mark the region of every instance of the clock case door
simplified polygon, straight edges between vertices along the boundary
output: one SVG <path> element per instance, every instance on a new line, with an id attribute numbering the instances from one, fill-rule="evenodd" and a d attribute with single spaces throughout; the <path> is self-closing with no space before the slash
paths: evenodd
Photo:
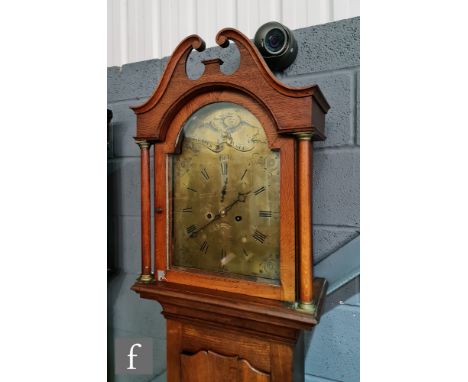
<path id="1" fill-rule="evenodd" d="M 205 45 L 200 36 L 192 35 L 182 41 L 171 56 L 161 79 L 152 96 L 143 104 L 132 108 L 137 115 L 137 135 L 135 139 L 150 142 L 154 147 L 154 271 L 157 282 L 168 282 L 291 302 L 298 301 L 298 244 L 303 233 L 298 232 L 298 208 L 311 209 L 310 201 L 305 205 L 297 205 L 297 168 L 296 151 L 297 143 L 294 134 L 312 134 L 312 140 L 323 140 L 325 116 L 329 106 L 318 86 L 295 88 L 285 85 L 276 79 L 250 40 L 236 29 L 226 28 L 217 33 L 216 42 L 225 49 L 234 40 L 240 55 L 240 65 L 234 73 L 227 75 L 221 71 L 222 59 L 203 60 L 204 72 L 197 80 L 189 79 L 186 72 L 186 63 L 192 50 L 204 51 Z M 270 148 L 280 151 L 281 164 L 280 173 L 280 276 L 279 285 L 272 285 L 216 274 L 207 274 L 171 269 L 168 260 L 170 253 L 168 230 L 171 216 L 170 205 L 167 201 L 168 156 L 177 152 L 181 130 L 187 119 L 200 108 L 216 102 L 231 102 L 246 108 L 259 120 L 265 131 Z"/>
<path id="2" fill-rule="evenodd" d="M 295 301 L 295 212 L 294 183 L 294 152 L 295 139 L 291 137 L 278 136 L 273 118 L 260 104 L 247 95 L 231 90 L 213 91 L 195 96 L 180 109 L 170 123 L 165 143 L 155 144 L 155 206 L 166 206 L 166 214 L 157 214 L 155 227 L 156 235 L 155 247 L 157 255 L 165 252 L 166 256 L 157 256 L 156 263 L 156 268 L 165 270 L 165 277 L 167 281 L 202 287 L 212 287 L 221 290 L 280 300 Z M 259 121 L 265 132 L 270 150 L 279 150 L 280 160 L 280 229 L 279 284 L 260 283 L 246 278 L 223 273 L 210 273 L 193 270 L 171 267 L 172 245 L 171 235 L 172 211 L 170 178 L 171 168 L 169 161 L 170 155 L 179 153 L 183 135 L 181 130 L 188 119 L 194 112 L 207 105 L 219 102 L 229 102 L 242 106 L 253 114 Z M 167 171 L 157 171 L 163 167 Z"/>

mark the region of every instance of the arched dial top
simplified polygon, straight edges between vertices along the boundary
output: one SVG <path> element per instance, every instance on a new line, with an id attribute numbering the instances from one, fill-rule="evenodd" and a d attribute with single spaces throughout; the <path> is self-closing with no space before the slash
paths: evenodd
<path id="1" fill-rule="evenodd" d="M 184 124 L 180 137 L 180 153 L 171 156 L 172 225 L 171 229 L 172 267 L 197 269 L 204 272 L 227 273 L 236 276 L 243 276 L 270 283 L 279 283 L 280 173 L 280 153 L 269 148 L 265 132 L 257 118 L 243 106 L 229 102 L 216 102 L 200 108 Z"/>

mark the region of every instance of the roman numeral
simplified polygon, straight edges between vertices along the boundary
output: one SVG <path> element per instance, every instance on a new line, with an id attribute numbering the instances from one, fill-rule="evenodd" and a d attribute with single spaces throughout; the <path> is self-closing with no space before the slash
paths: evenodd
<path id="1" fill-rule="evenodd" d="M 206 240 L 202 243 L 202 244 L 200 248 L 200 251 L 206 254 L 209 246 Z"/>
<path id="2" fill-rule="evenodd" d="M 207 168 L 203 168 L 201 171 L 201 173 L 205 180 L 209 180 L 209 178 L 210 178 L 208 173 L 206 169 Z"/>
<path id="3" fill-rule="evenodd" d="M 259 216 L 262 217 L 267 218 L 272 217 L 272 212 L 270 211 L 265 211 L 261 210 L 263 211 L 259 211 Z"/>
<path id="4" fill-rule="evenodd" d="M 222 175 L 227 175 L 228 165 L 228 163 L 224 161 L 223 160 L 220 164 L 221 167 L 221 171 Z"/>
<path id="5" fill-rule="evenodd" d="M 255 239 L 263 244 L 267 236 L 267 235 L 264 234 L 257 230 L 255 230 L 254 234 L 251 236 Z"/>
<path id="6" fill-rule="evenodd" d="M 183 212 L 192 213 L 193 211 L 192 212 L 192 207 L 185 207 L 187 208 L 183 208 L 182 211 Z"/>
<path id="7" fill-rule="evenodd" d="M 243 174 L 240 179 L 240 180 L 244 180 L 243 179 L 247 172 L 247 170 L 246 168 Z"/>
<path id="8" fill-rule="evenodd" d="M 255 191 L 254 192 L 255 195 L 257 195 L 265 191 L 265 187 L 263 186 L 261 187 Z"/>
<path id="9" fill-rule="evenodd" d="M 188 235 L 192 235 L 197 229 L 197 226 L 196 225 L 192 225 L 188 227 L 187 226 L 186 231 Z"/>

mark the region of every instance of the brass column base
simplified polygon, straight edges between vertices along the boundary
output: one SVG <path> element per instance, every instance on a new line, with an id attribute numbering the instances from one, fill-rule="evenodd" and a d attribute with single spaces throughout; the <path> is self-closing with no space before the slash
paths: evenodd
<path id="1" fill-rule="evenodd" d="M 317 309 L 316 305 L 314 303 L 308 302 L 301 302 L 296 309 L 297 310 L 307 313 L 315 313 Z"/>
<path id="2" fill-rule="evenodd" d="M 153 274 L 145 275 L 143 274 L 136 280 L 143 283 L 150 283 L 155 281 L 154 276 Z"/>

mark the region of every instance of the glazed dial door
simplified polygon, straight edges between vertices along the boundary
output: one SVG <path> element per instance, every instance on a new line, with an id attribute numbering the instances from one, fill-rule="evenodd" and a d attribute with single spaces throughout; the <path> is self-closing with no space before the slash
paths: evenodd
<path id="1" fill-rule="evenodd" d="M 279 263 L 280 159 L 279 152 L 270 150 L 264 130 L 254 115 L 242 106 L 226 102 L 219 102 L 202 107 L 187 120 L 183 128 L 180 154 L 171 156 L 172 178 L 170 191 L 172 206 L 172 217 L 169 221 L 171 234 L 170 249 L 172 267 L 240 276 L 275 284 L 279 284 Z"/>

